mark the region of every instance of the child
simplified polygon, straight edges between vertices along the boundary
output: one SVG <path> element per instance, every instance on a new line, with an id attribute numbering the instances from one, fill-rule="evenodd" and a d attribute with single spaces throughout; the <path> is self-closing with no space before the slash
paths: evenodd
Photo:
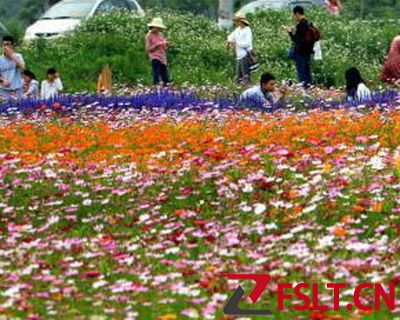
<path id="1" fill-rule="evenodd" d="M 36 79 L 36 77 L 34 73 L 29 70 L 25 70 L 23 73 L 23 81 L 24 79 L 23 88 L 23 98 L 30 99 L 38 99 L 40 95 L 39 88 L 39 83 Z"/>
<path id="2" fill-rule="evenodd" d="M 153 81 L 153 85 L 158 86 L 161 78 L 165 87 L 170 84 L 170 80 L 169 76 L 167 58 L 166 52 L 169 46 L 169 43 L 160 31 L 167 29 L 163 22 L 162 18 L 154 18 L 152 22 L 148 26 L 150 30 L 146 37 L 146 50 L 149 56 L 152 65 Z"/>
<path id="3" fill-rule="evenodd" d="M 63 90 L 63 86 L 57 70 L 54 68 L 49 68 L 47 72 L 47 79 L 42 82 L 41 91 L 41 98 L 44 99 L 50 99 L 54 98 L 60 94 Z"/>
<path id="4" fill-rule="evenodd" d="M 345 77 L 346 79 L 346 87 L 347 99 L 350 101 L 365 101 L 371 99 L 371 92 L 369 88 L 365 84 L 358 69 L 353 67 L 346 71 Z"/>

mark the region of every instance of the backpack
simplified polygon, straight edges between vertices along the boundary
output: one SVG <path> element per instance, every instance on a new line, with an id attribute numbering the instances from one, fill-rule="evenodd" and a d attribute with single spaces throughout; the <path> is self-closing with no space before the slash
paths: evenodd
<path id="1" fill-rule="evenodd" d="M 307 29 L 305 33 L 305 42 L 313 46 L 316 42 L 320 41 L 321 37 L 321 31 L 311 23 L 310 26 L 311 27 Z"/>

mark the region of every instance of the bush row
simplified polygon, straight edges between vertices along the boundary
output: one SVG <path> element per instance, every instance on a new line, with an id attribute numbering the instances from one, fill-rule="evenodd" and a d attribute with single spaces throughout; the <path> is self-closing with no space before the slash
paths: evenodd
<path id="1" fill-rule="evenodd" d="M 172 12 L 150 13 L 144 19 L 127 13 L 119 12 L 91 18 L 69 36 L 50 41 L 39 40 L 23 46 L 22 50 L 29 67 L 41 77 L 49 65 L 59 67 L 67 88 L 73 91 L 94 90 L 97 77 L 104 64 L 110 64 L 113 71 L 115 82 L 134 84 L 149 84 L 151 71 L 145 51 L 144 38 L 147 31 L 146 23 L 155 15 L 162 16 L 169 28 L 166 34 L 173 44 L 169 54 L 172 74 L 175 82 L 179 84 L 207 85 L 216 84 L 228 86 L 233 84 L 235 64 L 234 53 L 227 50 L 226 43 L 227 32 L 218 30 L 216 23 L 204 17 L 188 14 L 181 14 Z M 343 74 L 346 68 L 357 65 L 362 71 L 365 78 L 377 83 L 379 71 L 392 39 L 398 32 L 397 21 L 371 21 L 351 20 L 345 17 L 336 18 L 323 11 L 312 11 L 309 16 L 322 31 L 324 61 L 314 62 L 313 68 L 315 79 L 319 84 L 329 86 L 339 86 L 344 84 Z M 264 63 L 262 71 L 271 71 L 281 79 L 295 78 L 295 70 L 286 53 L 291 43 L 281 26 L 293 24 L 290 11 L 266 11 L 250 17 L 255 39 L 255 48 Z"/>

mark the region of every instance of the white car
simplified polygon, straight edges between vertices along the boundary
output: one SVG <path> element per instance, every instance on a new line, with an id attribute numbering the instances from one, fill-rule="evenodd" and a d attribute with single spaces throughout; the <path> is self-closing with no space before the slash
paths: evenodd
<path id="1" fill-rule="evenodd" d="M 136 0 L 63 0 L 53 6 L 36 22 L 27 28 L 24 39 L 27 41 L 33 40 L 39 38 L 44 38 L 46 39 L 58 37 L 73 30 L 83 21 L 97 14 L 105 13 L 114 10 L 126 10 L 131 11 L 139 15 L 144 15 L 144 11 Z"/>
<path id="2" fill-rule="evenodd" d="M 288 8 L 292 8 L 297 5 L 300 5 L 306 8 L 310 7 L 314 5 L 324 5 L 326 0 L 259 0 L 248 3 L 238 11 L 247 14 L 252 14 L 256 12 L 269 9 L 280 10 Z"/>

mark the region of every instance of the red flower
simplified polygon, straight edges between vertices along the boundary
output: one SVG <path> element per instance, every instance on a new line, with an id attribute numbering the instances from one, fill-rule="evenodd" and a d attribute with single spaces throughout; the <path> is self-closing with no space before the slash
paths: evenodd
<path id="1" fill-rule="evenodd" d="M 85 272 L 83 276 L 85 278 L 95 278 L 100 276 L 101 274 L 101 272 L 97 270 L 91 270 L 86 272 Z"/>

